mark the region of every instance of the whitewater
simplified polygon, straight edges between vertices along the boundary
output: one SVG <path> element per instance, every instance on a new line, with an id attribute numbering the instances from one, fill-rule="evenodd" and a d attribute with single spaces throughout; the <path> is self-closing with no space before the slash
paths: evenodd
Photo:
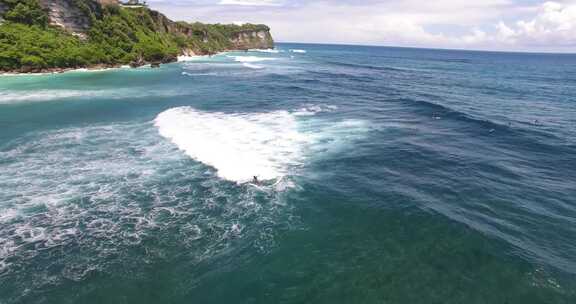
<path id="1" fill-rule="evenodd" d="M 163 65 L 159 68 L 118 69 L 106 71 L 0 77 L 0 304 L 36 303 L 383 303 L 572 303 L 576 298 L 576 191 L 576 158 L 576 104 L 573 96 L 575 56 L 569 55 L 496 53 L 330 45 L 280 44 L 274 49 L 224 53 L 211 56 L 182 57 L 180 62 Z"/>

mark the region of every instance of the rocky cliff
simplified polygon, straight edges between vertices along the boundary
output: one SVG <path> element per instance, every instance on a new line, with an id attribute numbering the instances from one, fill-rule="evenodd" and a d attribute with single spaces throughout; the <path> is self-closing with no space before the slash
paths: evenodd
<path id="1" fill-rule="evenodd" d="M 268 49 L 274 47 L 274 42 L 270 33 L 269 28 L 264 30 L 241 31 L 233 34 L 231 41 L 234 49 Z"/>
<path id="2" fill-rule="evenodd" d="M 118 0 L 39 0 L 41 5 L 48 11 L 49 21 L 51 25 L 60 27 L 71 33 L 80 37 L 85 38 L 92 25 L 94 17 L 97 19 L 102 17 L 103 9 L 108 6 L 113 6 L 124 7 Z M 245 50 L 249 49 L 274 48 L 274 43 L 269 28 L 265 26 L 259 26 L 261 27 L 248 30 L 239 30 L 236 32 L 232 32 L 228 38 L 231 44 L 230 49 Z M 144 7 L 127 7 L 124 9 L 137 10 L 148 10 L 151 17 L 154 22 L 154 26 L 157 31 L 179 35 L 183 35 L 187 37 L 202 36 L 202 40 L 207 42 L 210 38 L 206 31 L 198 31 L 187 23 L 183 22 L 176 22 L 171 20 L 161 13 Z M 204 53 L 200 50 L 196 51 L 200 53 Z"/>
<path id="3" fill-rule="evenodd" d="M 161 13 L 142 5 L 125 6 L 114 0 L 0 0 L 0 72 L 42 72 L 83 67 L 96 67 L 126 65 L 138 66 L 147 63 L 157 64 L 175 61 L 179 54 L 195 55 L 213 54 L 222 51 L 273 48 L 274 42 L 267 26 L 254 24 L 234 25 L 174 22 Z"/>
<path id="4" fill-rule="evenodd" d="M 102 2 L 98 1 L 58 0 L 39 0 L 42 7 L 47 11 L 49 19 L 49 23 L 54 26 L 62 27 L 72 33 L 81 37 L 85 37 L 85 33 L 89 30 L 92 24 L 92 18 L 91 13 L 98 17 L 100 16 Z M 114 4 L 118 4 L 116 0 Z"/>
<path id="5" fill-rule="evenodd" d="M 269 27 L 262 25 L 256 25 L 247 30 L 238 27 L 238 29 L 229 31 L 227 39 L 230 43 L 229 50 L 267 49 L 274 47 L 274 42 Z M 171 20 L 164 15 L 156 11 L 151 10 L 150 13 L 154 22 L 157 31 L 170 33 L 178 35 L 182 35 L 189 38 L 195 37 L 199 37 L 202 41 L 206 43 L 210 41 L 209 31 L 198 27 L 197 24 L 191 24 L 184 22 L 175 22 Z M 114 0 L 101 0 L 104 1 L 116 1 Z"/>

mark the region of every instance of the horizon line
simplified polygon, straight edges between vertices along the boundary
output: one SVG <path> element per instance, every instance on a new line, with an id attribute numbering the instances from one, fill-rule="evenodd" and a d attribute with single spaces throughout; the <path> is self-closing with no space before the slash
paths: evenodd
<path id="1" fill-rule="evenodd" d="M 456 48 L 429 47 L 419 46 L 406 46 L 388 45 L 366 44 L 359 43 L 359 44 L 348 43 L 328 42 L 305 42 L 283 41 L 275 41 L 275 43 L 282 44 L 296 44 L 319 45 L 351 46 L 372 47 L 392 48 L 409 49 L 434 50 L 439 51 L 469 52 L 499 53 L 523 54 L 546 55 L 576 55 L 576 50 L 563 52 L 564 51 L 542 51 L 520 50 L 500 50 L 478 49 Z"/>

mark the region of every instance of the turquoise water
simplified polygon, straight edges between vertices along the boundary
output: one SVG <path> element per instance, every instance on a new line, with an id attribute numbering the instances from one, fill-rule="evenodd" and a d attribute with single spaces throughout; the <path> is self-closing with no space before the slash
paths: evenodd
<path id="1" fill-rule="evenodd" d="M 32 76 L 3 76 L 0 80 L 0 303 L 576 303 L 576 55 L 516 54 L 344 46 L 280 44 L 276 51 L 230 53 L 162 66 L 158 69 L 142 68 Z M 263 182 L 259 186 L 248 183 L 255 175 Z"/>

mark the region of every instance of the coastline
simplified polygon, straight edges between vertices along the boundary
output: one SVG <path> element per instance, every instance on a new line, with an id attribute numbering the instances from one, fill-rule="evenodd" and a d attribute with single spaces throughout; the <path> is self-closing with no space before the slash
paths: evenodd
<path id="1" fill-rule="evenodd" d="M 55 0 L 32 0 L 29 9 L 40 17 L 25 16 L 21 18 L 2 22 L 4 15 L 16 9 L 15 4 L 7 7 L 0 3 L 0 32 L 5 39 L 0 42 L 0 48 L 4 51 L 0 66 L 0 76 L 57 74 L 80 70 L 93 71 L 123 68 L 127 65 L 133 68 L 145 66 L 156 68 L 163 64 L 183 61 L 177 57 L 184 56 L 187 61 L 189 56 L 206 55 L 213 55 L 226 51 L 239 51 L 260 48 L 274 48 L 274 43 L 269 27 L 263 24 L 206 24 L 197 22 L 191 23 L 174 21 L 145 5 L 136 10 L 123 6 L 121 1 L 113 0 L 88 0 L 84 2 L 65 1 L 65 5 Z M 124 30 L 111 31 L 112 28 Z"/>
<path id="2" fill-rule="evenodd" d="M 251 51 L 249 50 L 240 49 L 236 50 L 227 50 L 211 54 L 195 55 L 189 53 L 178 56 L 173 60 L 166 62 L 143 62 L 139 64 L 122 65 L 118 64 L 98 64 L 90 66 L 86 66 L 73 68 L 46 68 L 44 69 L 26 72 L 16 71 L 12 71 L 6 72 L 0 71 L 0 77 L 21 76 L 33 76 L 54 75 L 72 72 L 96 72 L 123 69 L 154 68 L 159 68 L 161 65 L 182 62 L 193 61 L 212 56 L 224 54 L 230 52 Z M 275 50 L 273 49 L 258 49 L 261 50 Z"/>
<path id="3" fill-rule="evenodd" d="M 69 72 L 82 72 L 80 71 L 92 72 L 103 71 L 117 69 L 124 69 L 133 68 L 128 65 L 95 65 L 93 66 L 89 66 L 73 68 L 48 68 L 30 72 L 22 72 L 16 71 L 4 72 L 0 72 L 0 76 L 17 76 L 36 75 L 40 76 L 41 75 L 48 75 L 61 74 Z"/>
<path id="4" fill-rule="evenodd" d="M 60 74 L 68 72 L 77 71 L 102 71 L 115 69 L 130 68 L 139 68 L 149 66 L 156 68 L 163 64 L 172 63 L 178 61 L 178 57 L 162 62 L 150 62 L 144 61 L 134 62 L 127 64 L 98 64 L 86 66 L 72 67 L 68 67 L 64 68 L 60 67 L 45 68 L 39 69 L 25 69 L 25 68 L 13 71 L 0 71 L 0 76 L 34 75 L 45 75 Z"/>
<path id="5" fill-rule="evenodd" d="M 73 68 L 48 68 L 24 72 L 20 71 L 8 71 L 6 72 L 0 71 L 0 77 L 19 76 L 31 76 L 52 75 L 73 72 L 95 72 L 122 69 L 154 68 L 159 68 L 160 65 L 180 62 L 193 61 L 212 56 L 224 54 L 230 52 L 242 52 L 257 51 L 270 52 L 277 51 L 276 48 L 264 48 L 260 49 L 236 49 L 226 50 L 214 53 L 197 55 L 190 51 L 186 51 L 172 60 L 164 62 L 141 62 L 122 65 L 120 64 L 98 64 L 90 66 L 77 67 Z"/>
<path id="6" fill-rule="evenodd" d="M 41 71 L 29 72 L 0 72 L 0 77 L 21 76 L 35 76 L 54 75 L 67 73 L 74 72 L 96 72 L 113 70 L 122 69 L 129 69 L 149 67 L 151 64 L 147 64 L 137 67 L 132 67 L 128 65 L 98 65 L 85 67 L 71 68 L 54 68 L 42 69 Z"/>

